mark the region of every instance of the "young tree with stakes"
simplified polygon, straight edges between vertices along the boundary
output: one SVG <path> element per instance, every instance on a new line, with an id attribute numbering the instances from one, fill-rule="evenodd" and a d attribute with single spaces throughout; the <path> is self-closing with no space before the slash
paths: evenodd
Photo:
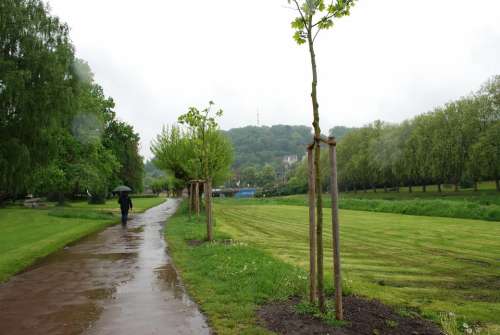
<path id="1" fill-rule="evenodd" d="M 178 117 L 178 122 L 188 126 L 191 132 L 197 154 L 200 159 L 201 175 L 204 180 L 205 205 L 207 232 L 207 241 L 214 241 L 213 233 L 212 206 L 211 198 L 212 196 L 212 184 L 215 179 L 220 179 L 221 175 L 226 175 L 229 167 L 232 161 L 232 148 L 228 141 L 220 132 L 216 119 L 222 116 L 223 112 L 220 108 L 214 113 L 212 109 L 214 102 L 210 101 L 209 106 L 201 111 L 194 107 L 190 107 L 187 113 Z"/>
<path id="2" fill-rule="evenodd" d="M 317 96 L 318 74 L 314 44 L 320 31 L 332 28 L 335 20 L 348 15 L 355 0 L 332 0 L 330 4 L 326 4 L 324 0 L 288 0 L 288 3 L 293 5 L 293 9 L 297 11 L 299 15 L 292 23 L 292 27 L 295 31 L 294 38 L 296 42 L 300 45 L 307 43 L 310 55 L 312 74 L 312 88 L 311 95 L 313 111 L 314 145 L 314 177 L 316 204 L 316 224 L 317 262 L 317 286 L 318 304 L 321 311 L 325 311 L 325 305 L 323 263 L 323 220 L 321 179 L 320 164 L 320 144 L 321 132 L 319 114 L 319 105 Z M 337 301 L 336 315 L 337 319 L 342 319 L 342 314 L 341 301 Z M 311 276 L 311 281 L 314 281 L 314 276 Z"/>

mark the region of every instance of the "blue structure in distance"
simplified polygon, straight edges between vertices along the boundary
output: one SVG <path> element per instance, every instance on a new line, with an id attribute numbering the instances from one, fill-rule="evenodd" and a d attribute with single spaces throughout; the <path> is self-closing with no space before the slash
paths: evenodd
<path id="1" fill-rule="evenodd" d="M 233 196 L 236 198 L 254 198 L 257 191 L 255 188 L 242 188 Z"/>

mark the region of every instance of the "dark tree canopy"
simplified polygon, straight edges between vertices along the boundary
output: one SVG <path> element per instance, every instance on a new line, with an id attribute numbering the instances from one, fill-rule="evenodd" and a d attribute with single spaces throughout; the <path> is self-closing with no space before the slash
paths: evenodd
<path id="1" fill-rule="evenodd" d="M 60 201 L 66 195 L 84 194 L 88 191 L 103 196 L 117 183 L 127 183 L 139 192 L 142 188 L 143 161 L 138 152 L 139 138 L 131 126 L 115 119 L 113 100 L 105 96 L 101 87 L 94 81 L 92 71 L 87 63 L 76 58 L 68 33 L 68 27 L 52 15 L 41 0 L 8 0 L 0 2 L 0 194 L 6 194 L 12 197 L 20 196 L 27 192 L 33 192 L 42 195 L 58 194 Z"/>

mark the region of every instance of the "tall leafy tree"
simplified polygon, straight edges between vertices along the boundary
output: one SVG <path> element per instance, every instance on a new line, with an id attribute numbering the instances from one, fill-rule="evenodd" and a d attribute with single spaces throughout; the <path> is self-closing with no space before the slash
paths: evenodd
<path id="1" fill-rule="evenodd" d="M 13 195 L 21 193 L 30 185 L 34 171 L 49 164 L 51 160 L 57 154 L 56 137 L 55 133 L 62 125 L 63 119 L 74 112 L 71 105 L 76 80 L 72 69 L 73 57 L 73 48 L 69 40 L 68 27 L 50 14 L 43 2 L 39 0 L 9 0 L 0 2 L 0 192 L 4 191 Z"/>

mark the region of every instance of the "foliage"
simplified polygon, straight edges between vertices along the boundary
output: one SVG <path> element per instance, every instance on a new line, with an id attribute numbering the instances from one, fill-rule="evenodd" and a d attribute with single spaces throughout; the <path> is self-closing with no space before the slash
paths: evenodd
<path id="1" fill-rule="evenodd" d="M 229 175 L 229 168 L 232 164 L 233 156 L 232 146 L 225 136 L 221 134 L 216 118 L 220 118 L 224 112 L 220 109 L 214 112 L 212 110 L 214 103 L 210 100 L 209 106 L 201 111 L 194 107 L 190 107 L 188 112 L 177 119 L 179 123 L 188 127 L 188 131 L 190 134 L 190 141 L 195 152 L 196 162 L 200 164 L 196 167 L 197 171 L 201 172 L 198 179 L 210 180 L 216 183 L 223 182 Z"/>
<path id="2" fill-rule="evenodd" d="M 233 167 L 234 170 L 241 173 L 244 168 L 253 166 L 258 170 L 266 164 L 270 164 L 277 167 L 281 164 L 283 157 L 296 155 L 300 158 L 304 156 L 306 145 L 311 142 L 311 127 L 301 126 L 275 125 L 270 127 L 264 126 L 259 127 L 253 126 L 249 126 L 241 128 L 235 128 L 224 132 L 231 141 L 234 147 L 235 157 Z"/>
<path id="3" fill-rule="evenodd" d="M 150 186 L 151 186 L 151 189 L 154 194 L 158 194 L 162 192 L 168 191 L 171 187 L 169 178 L 165 177 L 161 178 L 158 178 L 153 181 Z"/>
<path id="4" fill-rule="evenodd" d="M 142 158 L 138 153 L 139 138 L 132 127 L 115 119 L 113 100 L 105 96 L 101 87 L 94 82 L 93 73 L 86 62 L 75 58 L 68 32 L 69 28 L 49 13 L 48 7 L 40 0 L 11 0 L 0 4 L 0 192 L 14 198 L 31 191 L 39 195 L 57 194 L 61 203 L 67 195 L 76 196 L 89 192 L 95 196 L 102 198 L 106 197 L 110 189 L 120 183 L 127 183 L 139 192 L 142 188 Z"/>
<path id="5" fill-rule="evenodd" d="M 155 165 L 170 174 L 178 181 L 182 181 L 179 187 L 183 188 L 187 182 L 191 180 L 204 179 L 208 176 L 216 183 L 224 182 L 229 175 L 233 156 L 232 145 L 225 135 L 219 130 L 215 118 L 222 115 L 221 111 L 216 112 L 215 116 L 210 115 L 210 107 L 201 112 L 192 106 L 187 113 L 179 117 L 179 125 L 166 126 L 153 142 L 151 146 L 151 150 L 155 156 Z M 214 105 L 211 101 L 210 106 Z"/>
<path id="6" fill-rule="evenodd" d="M 356 191 L 361 189 L 380 188 L 389 189 L 404 186 L 426 186 L 432 184 L 453 184 L 457 189 L 461 185 L 473 185 L 482 180 L 494 180 L 497 184 L 500 177 L 500 108 L 498 104 L 500 93 L 500 75 L 491 79 L 476 93 L 451 102 L 430 112 L 398 124 L 393 124 L 377 121 L 349 132 L 338 142 L 339 187 L 345 191 Z M 305 166 L 307 162 L 302 162 L 291 174 L 289 181 L 290 187 L 299 190 L 305 190 L 307 181 Z M 321 162 L 323 172 L 327 167 L 328 161 L 324 158 Z M 323 177 L 322 186 L 328 186 L 328 180 Z"/>
<path id="7" fill-rule="evenodd" d="M 162 131 L 152 143 L 151 150 L 155 156 L 154 163 L 157 167 L 173 175 L 173 177 L 186 183 L 190 180 L 196 179 L 200 174 L 194 148 L 190 140 L 188 133 L 177 125 L 163 127 Z M 181 188 L 185 186 L 183 184 Z"/>
<path id="8" fill-rule="evenodd" d="M 356 129 L 358 129 L 357 128 L 341 126 L 335 126 L 329 130 L 329 135 L 335 137 L 337 141 L 341 140 L 342 138 L 350 132 Z"/>
<path id="9" fill-rule="evenodd" d="M 57 150 L 54 133 L 72 113 L 71 98 L 74 93 L 76 83 L 71 66 L 73 62 L 73 48 L 69 40 L 68 27 L 57 18 L 49 16 L 47 7 L 40 1 L 15 0 L 11 1 L 3 1 L 0 6 L 0 189 L 14 196 L 21 194 L 29 186 L 32 171 L 50 162 Z"/>

